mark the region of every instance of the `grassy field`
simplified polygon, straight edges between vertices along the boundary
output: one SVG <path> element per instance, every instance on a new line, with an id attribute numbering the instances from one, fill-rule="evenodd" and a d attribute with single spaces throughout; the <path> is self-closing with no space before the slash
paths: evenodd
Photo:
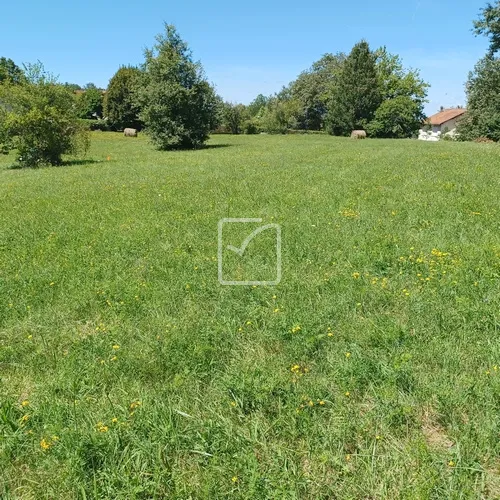
<path id="1" fill-rule="evenodd" d="M 88 159 L 39 170 L 9 170 L 15 157 L 0 157 L 0 498 L 264 498 L 417 499 L 500 498 L 500 150 L 497 145 L 373 140 L 360 141 L 322 136 L 215 136 L 203 151 L 155 152 L 145 138 L 129 139 L 113 133 L 95 133 Z M 273 287 L 221 286 L 217 278 L 217 223 L 222 217 L 257 217 L 282 227 L 282 283 Z M 266 275 L 275 247 L 275 235 L 270 230 L 250 244 L 242 259 L 228 260 L 229 272 L 238 278 Z M 251 224 L 226 233 L 235 246 L 254 228 Z"/>

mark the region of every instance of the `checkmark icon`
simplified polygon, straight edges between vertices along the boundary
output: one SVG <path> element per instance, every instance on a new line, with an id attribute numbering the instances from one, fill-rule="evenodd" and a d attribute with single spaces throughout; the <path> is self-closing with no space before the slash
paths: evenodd
<path id="1" fill-rule="evenodd" d="M 245 239 L 242 244 L 239 248 L 232 245 L 227 245 L 227 249 L 228 249 L 236 253 L 240 256 L 242 256 L 250 242 L 260 233 L 267 229 L 274 228 L 278 225 L 275 224 L 268 224 L 258 228 L 248 235 Z M 262 221 L 262 219 L 256 219 L 256 221 Z"/>
<path id="2" fill-rule="evenodd" d="M 219 221 L 218 228 L 218 274 L 219 282 L 224 285 L 250 285 L 254 286 L 263 285 L 277 285 L 281 279 L 281 226 L 275 223 L 262 225 L 251 232 L 243 241 L 240 246 L 228 245 L 224 246 L 223 241 L 223 228 L 225 224 L 246 223 L 262 223 L 262 218 L 224 218 Z M 269 229 L 276 229 L 276 274 L 273 280 L 263 280 L 257 281 L 253 280 L 227 280 L 223 278 L 223 252 L 224 248 L 233 252 L 242 258 L 248 246 L 256 236 Z"/>

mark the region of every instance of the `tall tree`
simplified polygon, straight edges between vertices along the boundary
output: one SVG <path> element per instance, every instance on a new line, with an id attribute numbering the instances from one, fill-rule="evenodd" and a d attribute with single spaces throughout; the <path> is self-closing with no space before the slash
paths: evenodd
<path id="1" fill-rule="evenodd" d="M 92 82 L 85 85 L 83 93 L 79 94 L 77 102 L 78 113 L 80 118 L 91 119 L 101 118 L 103 113 L 103 91 L 99 89 Z"/>
<path id="2" fill-rule="evenodd" d="M 405 70 L 400 57 L 388 53 L 384 46 L 376 51 L 376 65 L 379 81 L 382 103 L 376 111 L 373 119 L 368 126 L 370 136 L 392 138 L 408 138 L 415 134 L 419 129 L 424 118 L 424 105 L 426 101 L 428 84 L 421 79 L 418 70 Z"/>
<path id="3" fill-rule="evenodd" d="M 142 129 L 142 123 L 139 117 L 139 108 L 137 103 L 136 94 L 139 87 L 142 74 L 138 68 L 130 66 L 126 67 L 120 67 L 110 81 L 104 99 L 104 115 L 106 116 L 111 127 L 116 130 L 122 130 L 127 127 Z"/>
<path id="4" fill-rule="evenodd" d="M 16 65 L 13 60 L 9 58 L 1 57 L 0 60 L 0 83 L 7 81 L 14 84 L 19 84 L 25 82 L 26 79 L 23 70 Z"/>
<path id="5" fill-rule="evenodd" d="M 263 110 L 266 106 L 269 100 L 270 99 L 262 94 L 260 94 L 247 106 L 247 110 L 251 118 L 253 118 L 259 115 Z"/>
<path id="6" fill-rule="evenodd" d="M 141 110 L 140 116 L 153 143 L 161 150 L 177 147 L 185 148 L 198 147 L 206 141 L 217 120 L 217 99 L 214 90 L 205 78 L 201 64 L 193 61 L 188 45 L 183 41 L 174 26 L 165 24 L 165 33 L 157 36 L 154 48 L 145 50 L 144 83 L 139 90 L 138 97 Z"/>
<path id="7" fill-rule="evenodd" d="M 233 134 L 240 134 L 242 130 L 242 126 L 244 121 L 247 117 L 247 112 L 246 107 L 242 104 L 234 104 L 229 102 L 225 102 L 222 106 L 222 118 L 221 116 L 222 125 L 225 129 L 229 131 Z"/>
<path id="8" fill-rule="evenodd" d="M 480 137 L 484 137 L 496 141 L 500 141 L 500 59 L 492 57 L 488 55 L 479 61 L 472 72 L 470 73 L 466 85 L 467 103 L 467 113 L 458 125 L 459 136 L 461 140 L 472 140 Z"/>
<path id="9" fill-rule="evenodd" d="M 486 7 L 481 10 L 480 18 L 474 22 L 474 31 L 476 35 L 484 35 L 488 37 L 490 42 L 489 55 L 492 56 L 500 49 L 500 0 L 496 0 L 495 4 L 488 3 Z"/>
<path id="10" fill-rule="evenodd" d="M 326 119 L 326 128 L 332 135 L 347 135 L 354 129 L 365 129 L 371 120 L 382 101 L 382 97 L 376 65 L 376 55 L 370 49 L 367 41 L 362 41 L 355 45 L 343 64 L 338 76 L 333 83 L 330 91 L 328 111 Z"/>
<path id="11" fill-rule="evenodd" d="M 291 83 L 289 87 L 291 96 L 299 102 L 300 108 L 300 114 L 298 120 L 298 127 L 301 129 L 312 130 L 319 130 L 323 128 L 325 118 L 327 111 L 328 92 L 335 80 L 338 76 L 346 56 L 340 53 L 334 55 L 327 53 L 319 60 L 314 63 L 309 70 L 302 72 L 295 81 Z"/>

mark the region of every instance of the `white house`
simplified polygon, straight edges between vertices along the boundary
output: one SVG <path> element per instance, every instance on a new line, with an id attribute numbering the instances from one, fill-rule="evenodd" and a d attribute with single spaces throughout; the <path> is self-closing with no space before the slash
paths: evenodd
<path id="1" fill-rule="evenodd" d="M 453 108 L 451 109 L 443 109 L 439 112 L 433 115 L 426 120 L 426 124 L 430 125 L 432 128 L 432 132 L 453 132 L 456 128 L 457 120 L 466 113 L 466 109 L 462 108 Z"/>
<path id="2" fill-rule="evenodd" d="M 454 136 L 456 132 L 457 121 L 466 113 L 466 109 L 462 108 L 452 108 L 450 109 L 444 109 L 428 118 L 425 122 L 425 124 L 429 130 L 425 131 L 420 129 L 419 138 L 421 140 L 439 141 L 441 135 L 447 134 Z"/>

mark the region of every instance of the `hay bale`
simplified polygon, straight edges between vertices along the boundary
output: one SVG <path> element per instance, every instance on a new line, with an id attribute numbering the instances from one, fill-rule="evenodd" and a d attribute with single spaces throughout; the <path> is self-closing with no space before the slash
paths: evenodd
<path id="1" fill-rule="evenodd" d="M 351 138 L 358 139 L 365 139 L 367 136 L 366 131 L 362 130 L 353 130 L 351 134 Z"/>
<path id="2" fill-rule="evenodd" d="M 124 131 L 124 136 L 127 137 L 137 137 L 138 135 L 138 133 L 136 129 L 130 128 L 125 128 Z"/>

